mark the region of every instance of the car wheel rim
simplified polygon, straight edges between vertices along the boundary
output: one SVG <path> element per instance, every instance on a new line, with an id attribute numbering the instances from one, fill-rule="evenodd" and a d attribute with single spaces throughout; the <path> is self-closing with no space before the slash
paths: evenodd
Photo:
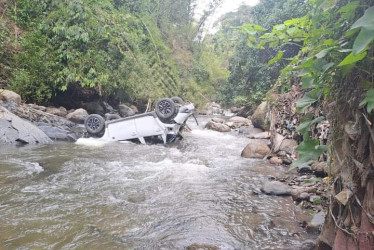
<path id="1" fill-rule="evenodd" d="M 93 130 L 95 131 L 96 130 L 100 127 L 101 123 L 99 119 L 95 117 L 94 118 L 90 118 L 87 123 L 87 126 Z"/>
<path id="2" fill-rule="evenodd" d="M 158 106 L 159 111 L 163 114 L 170 114 L 172 110 L 171 105 L 168 101 L 161 101 Z"/>

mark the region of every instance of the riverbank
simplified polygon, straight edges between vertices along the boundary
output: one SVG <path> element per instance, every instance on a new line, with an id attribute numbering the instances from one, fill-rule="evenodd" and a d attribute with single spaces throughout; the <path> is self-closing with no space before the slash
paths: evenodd
<path id="1" fill-rule="evenodd" d="M 309 219 L 301 222 L 302 227 L 311 232 L 320 232 L 327 210 L 329 198 L 330 180 L 327 176 L 327 162 L 316 162 L 303 168 L 292 169 L 291 165 L 293 161 L 297 159 L 296 148 L 299 144 L 294 140 L 284 138 L 279 142 L 279 135 L 274 139 L 271 138 L 271 132 L 265 131 L 259 126 L 255 127 L 252 121 L 251 117 L 245 118 L 236 116 L 232 117 L 222 117 L 212 118 L 206 125 L 207 129 L 218 131 L 223 134 L 228 133 L 235 133 L 242 137 L 247 139 L 248 144 L 243 149 L 241 155 L 244 158 L 265 160 L 269 165 L 276 166 L 277 170 L 270 168 L 266 173 L 266 177 L 263 181 L 260 186 L 253 189 L 253 193 L 258 195 L 262 193 L 271 196 L 291 196 L 296 206 L 308 211 L 311 215 Z"/>

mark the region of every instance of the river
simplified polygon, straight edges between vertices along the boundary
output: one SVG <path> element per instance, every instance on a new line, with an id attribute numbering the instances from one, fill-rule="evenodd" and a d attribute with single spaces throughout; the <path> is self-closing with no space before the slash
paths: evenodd
<path id="1" fill-rule="evenodd" d="M 169 145 L 144 145 L 129 143 L 115 143 L 99 146 L 86 146 L 63 142 L 40 146 L 32 145 L 20 147 L 1 145 L 0 153 L 0 249 L 176 249 L 250 249 L 281 249 L 287 245 L 295 245 L 314 236 L 307 233 L 300 225 L 300 221 L 307 218 L 308 214 L 295 206 L 290 197 L 278 197 L 265 195 L 254 192 L 268 176 L 283 172 L 282 167 L 270 166 L 260 160 L 246 159 L 240 157 L 241 151 L 249 141 L 245 137 L 233 133 L 224 134 L 205 130 L 190 124 L 193 129 L 190 133 L 185 133 L 185 140 Z M 200 117 L 200 121 L 203 125 L 208 120 Z"/>

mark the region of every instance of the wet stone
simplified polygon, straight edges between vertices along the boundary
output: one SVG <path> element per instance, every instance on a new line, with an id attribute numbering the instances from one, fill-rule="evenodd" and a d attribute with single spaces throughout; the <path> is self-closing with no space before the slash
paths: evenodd
<path id="1" fill-rule="evenodd" d="M 262 188 L 261 186 L 261 191 L 269 195 L 286 196 L 287 196 L 291 195 L 291 188 L 287 185 L 281 182 L 277 181 L 270 181 L 272 182 L 267 182 L 263 183 Z"/>

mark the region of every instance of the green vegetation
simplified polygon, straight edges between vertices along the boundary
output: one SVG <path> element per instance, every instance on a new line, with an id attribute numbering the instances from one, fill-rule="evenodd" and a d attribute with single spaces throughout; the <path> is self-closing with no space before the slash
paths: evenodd
<path id="1" fill-rule="evenodd" d="M 223 19 L 223 27 L 217 36 L 222 38 L 217 41 L 227 40 L 234 40 L 235 47 L 232 50 L 232 44 L 223 48 L 234 51 L 229 61 L 229 65 L 230 75 L 227 82 L 221 86 L 220 93 L 220 100 L 227 104 L 235 104 L 244 105 L 255 107 L 265 98 L 266 93 L 275 83 L 279 75 L 280 70 L 288 64 L 287 60 L 270 60 L 278 57 L 282 54 L 286 59 L 295 56 L 300 49 L 299 43 L 288 43 L 290 42 L 271 44 L 275 46 L 262 45 L 260 49 L 256 44 L 258 36 L 266 31 L 271 30 L 272 26 L 278 23 L 292 18 L 304 16 L 310 8 L 309 4 L 302 0 L 289 0 L 285 1 L 277 0 L 269 0 L 267 1 L 261 1 L 256 7 L 242 7 L 236 16 L 229 14 Z M 281 54 L 277 53 L 281 50 Z"/>
<path id="2" fill-rule="evenodd" d="M 284 52 L 280 46 L 288 43 L 299 44 L 300 49 L 298 54 L 292 58 L 288 58 L 289 62 L 282 70 L 281 76 L 289 79 L 293 75 L 297 76 L 302 86 L 308 92 L 296 103 L 300 112 L 307 113 L 311 107 L 322 106 L 324 102 L 339 104 L 339 109 L 343 110 L 348 107 L 348 102 L 357 102 L 357 100 L 350 100 L 352 92 L 361 93 L 365 96 L 357 108 L 366 106 L 366 116 L 370 115 L 374 107 L 373 63 L 374 17 L 374 8 L 371 1 L 344 1 L 314 0 L 310 2 L 314 8 L 304 17 L 290 19 L 274 26 L 270 32 L 256 25 L 244 25 L 241 29 L 251 34 L 249 41 L 252 48 L 256 50 L 274 50 L 276 56 L 269 60 L 268 65 L 278 62 L 284 58 Z M 298 128 L 299 132 L 303 134 L 303 141 L 298 148 L 300 159 L 293 164 L 299 166 L 317 158 L 327 147 L 320 144 L 319 140 L 310 138 L 311 125 L 319 122 L 325 118 L 311 115 L 305 115 L 303 122 Z M 339 129 L 339 124 L 333 124 L 335 130 Z M 346 92 L 349 88 L 351 93 Z"/>
<path id="3" fill-rule="evenodd" d="M 52 0 L 19 0 L 2 3 L 0 8 L 7 18 L 7 22 L 12 22 L 22 31 L 22 35 L 15 39 L 15 34 L 6 29 L 1 29 L 0 38 L 0 55 L 7 54 L 8 58 L 1 58 L 0 78 L 14 90 L 20 93 L 27 102 L 48 103 L 59 93 L 68 89 L 70 85 L 78 83 L 82 87 L 94 88 L 101 97 L 112 101 L 132 101 L 145 102 L 149 99 L 154 100 L 160 97 L 178 95 L 199 103 L 204 99 L 214 98 L 214 84 L 228 76 L 214 56 L 204 49 L 202 44 L 193 41 L 196 28 L 192 24 L 190 9 L 191 1 L 109 0 L 100 1 L 90 0 L 56 1 Z M 20 50 L 9 53 L 9 45 L 17 46 Z M 1 26 L 5 26 L 5 22 L 1 20 Z"/>

